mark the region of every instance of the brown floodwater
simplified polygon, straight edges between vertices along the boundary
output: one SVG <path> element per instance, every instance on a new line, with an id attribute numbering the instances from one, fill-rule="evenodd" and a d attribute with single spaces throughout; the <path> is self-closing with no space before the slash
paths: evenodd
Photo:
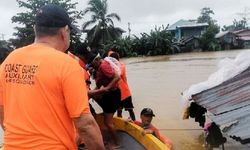
<path id="1" fill-rule="evenodd" d="M 175 150 L 203 150 L 201 139 L 203 131 L 193 119 L 186 120 L 182 120 L 182 110 L 181 93 L 186 89 L 193 84 L 198 83 L 207 79 L 209 75 L 217 70 L 217 63 L 222 59 L 226 57 L 233 58 L 243 50 L 236 50 L 234 51 L 210 52 L 194 53 L 190 53 L 166 56 L 148 57 L 143 57 L 123 59 L 121 61 L 125 62 L 127 69 L 127 76 L 130 88 L 131 88 L 134 106 L 137 119 L 139 119 L 140 111 L 145 107 L 149 107 L 153 109 L 156 116 L 153 120 L 153 124 L 159 128 L 161 133 L 169 137 L 173 141 Z M 0 143 L 2 143 L 2 132 L 0 132 Z M 98 112 L 98 106 L 94 104 Z M 127 111 L 124 116 L 128 116 Z"/>
<path id="2" fill-rule="evenodd" d="M 195 53 L 191 53 L 167 56 L 132 58 L 121 60 L 127 64 L 127 75 L 130 88 L 131 88 L 136 115 L 138 120 L 140 112 L 144 107 L 149 107 L 153 109 L 156 116 L 153 120 L 153 124 L 159 128 L 162 134 L 166 135 L 173 141 L 175 150 L 203 150 L 201 138 L 203 131 L 201 127 L 192 119 L 186 120 L 182 120 L 182 109 L 181 92 L 182 92 L 193 84 L 198 83 L 207 79 L 209 75 L 217 70 L 217 63 L 222 59 L 226 57 L 233 58 L 243 50 L 237 50 L 235 51 L 211 52 Z"/>

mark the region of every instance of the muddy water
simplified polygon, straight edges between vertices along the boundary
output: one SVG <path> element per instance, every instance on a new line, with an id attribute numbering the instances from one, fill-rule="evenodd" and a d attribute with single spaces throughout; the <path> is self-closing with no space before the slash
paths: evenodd
<path id="1" fill-rule="evenodd" d="M 215 52 L 201 53 L 191 53 L 168 56 L 150 57 L 131 58 L 122 60 L 127 66 L 127 74 L 128 80 L 133 96 L 133 101 L 135 108 L 136 116 L 139 120 L 139 114 L 143 107 L 151 107 L 156 115 L 156 116 L 153 120 L 153 124 L 159 128 L 162 134 L 166 135 L 173 141 L 175 150 L 203 150 L 199 138 L 202 133 L 201 129 L 193 119 L 187 120 L 182 120 L 182 113 L 181 92 L 182 92 L 191 85 L 203 81 L 207 79 L 209 75 L 217 70 L 217 66 L 218 61 L 226 57 L 233 58 L 243 50 L 236 51 Z M 0 143 L 2 143 L 3 132 L 0 128 Z M 94 105 L 98 113 L 98 106 Z M 127 112 L 123 114 L 127 117 Z"/>
<path id="2" fill-rule="evenodd" d="M 168 56 L 136 58 L 126 59 L 122 60 L 127 64 L 127 72 L 128 80 L 133 96 L 133 101 L 137 118 L 139 119 L 139 114 L 143 107 L 150 107 L 155 111 L 156 116 L 152 122 L 162 131 L 160 132 L 172 139 L 174 143 L 175 150 L 203 150 L 199 136 L 203 133 L 200 127 L 194 121 L 194 119 L 182 120 L 182 113 L 181 92 L 182 92 L 191 85 L 203 81 L 207 79 L 209 75 L 217 70 L 217 63 L 222 59 L 226 57 L 233 58 L 242 51 L 237 51 L 212 52 L 200 53 L 193 53 Z"/>

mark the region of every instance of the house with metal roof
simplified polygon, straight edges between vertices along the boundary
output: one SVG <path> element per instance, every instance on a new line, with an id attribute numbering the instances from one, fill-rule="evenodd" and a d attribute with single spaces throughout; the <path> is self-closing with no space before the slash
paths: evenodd
<path id="1" fill-rule="evenodd" d="M 241 144 L 245 144 L 250 147 L 250 86 L 250 51 L 245 51 L 241 53 L 235 58 L 231 59 L 227 58 L 220 61 L 220 69 L 216 72 L 210 75 L 207 81 L 204 81 L 194 85 L 190 86 L 190 88 L 184 92 L 183 97 L 189 102 L 193 102 L 207 110 L 202 112 L 201 116 L 205 115 L 204 113 L 207 111 L 206 116 L 212 121 L 219 125 L 223 133 L 241 143 Z M 190 112 L 192 111 L 190 106 Z"/>
<path id="2" fill-rule="evenodd" d="M 239 48 L 239 45 L 237 39 L 238 39 L 238 35 L 233 32 L 229 31 L 222 31 L 224 32 L 220 32 L 215 35 L 215 38 L 218 40 L 221 47 L 221 48 L 225 50 L 226 48 L 227 50 L 232 49 Z"/>
<path id="3" fill-rule="evenodd" d="M 188 39 L 186 38 L 194 37 L 199 38 L 206 30 L 208 26 L 208 23 L 197 23 L 197 21 L 195 20 L 184 20 L 182 19 L 178 21 L 170 26 L 169 27 L 167 30 L 171 32 L 174 37 L 175 37 L 178 42 L 183 39 Z"/>
<path id="4" fill-rule="evenodd" d="M 222 49 L 235 49 L 250 48 L 250 30 L 248 29 L 241 29 L 243 30 L 231 31 L 224 31 L 219 33 L 215 35 L 215 37 L 219 42 L 221 46 Z"/>
<path id="5" fill-rule="evenodd" d="M 209 117 L 217 124 L 221 126 L 223 132 L 232 138 L 242 143 L 243 144 L 250 143 L 250 123 L 249 125 L 250 117 L 250 67 L 247 70 L 236 76 L 226 81 L 221 84 L 210 89 L 206 90 L 194 95 L 192 95 L 192 99 L 198 104 L 205 108 L 211 113 Z"/>
<path id="6" fill-rule="evenodd" d="M 242 48 L 250 48 L 250 29 L 241 29 L 243 30 L 234 31 L 233 33 L 237 35 L 238 37 L 239 46 Z"/>

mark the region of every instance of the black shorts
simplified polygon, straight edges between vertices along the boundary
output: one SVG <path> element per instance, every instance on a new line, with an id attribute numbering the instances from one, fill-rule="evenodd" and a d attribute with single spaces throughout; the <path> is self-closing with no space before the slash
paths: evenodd
<path id="1" fill-rule="evenodd" d="M 123 109 L 124 108 L 126 110 L 135 108 L 134 107 L 132 101 L 132 97 L 130 96 L 120 102 L 120 108 Z"/>
<path id="2" fill-rule="evenodd" d="M 97 100 L 97 102 L 103 110 L 104 113 L 115 113 L 118 109 L 120 107 L 120 103 L 121 93 L 119 88 L 115 89 L 117 90 L 114 90 L 104 93 L 101 99 Z"/>

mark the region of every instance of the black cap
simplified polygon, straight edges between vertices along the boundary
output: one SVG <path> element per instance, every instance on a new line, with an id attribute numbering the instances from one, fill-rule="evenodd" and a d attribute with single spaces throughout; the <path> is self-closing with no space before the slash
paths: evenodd
<path id="1" fill-rule="evenodd" d="M 80 30 L 75 26 L 74 26 L 70 20 L 68 13 L 61 7 L 57 5 L 53 4 L 49 4 L 44 6 L 39 9 L 36 15 L 35 22 L 36 25 L 46 27 L 65 27 L 67 24 L 73 32 L 80 32 Z"/>
<path id="2" fill-rule="evenodd" d="M 155 116 L 155 114 L 154 114 L 152 109 L 150 108 L 145 108 L 141 111 L 141 115 L 148 115 Z"/>

